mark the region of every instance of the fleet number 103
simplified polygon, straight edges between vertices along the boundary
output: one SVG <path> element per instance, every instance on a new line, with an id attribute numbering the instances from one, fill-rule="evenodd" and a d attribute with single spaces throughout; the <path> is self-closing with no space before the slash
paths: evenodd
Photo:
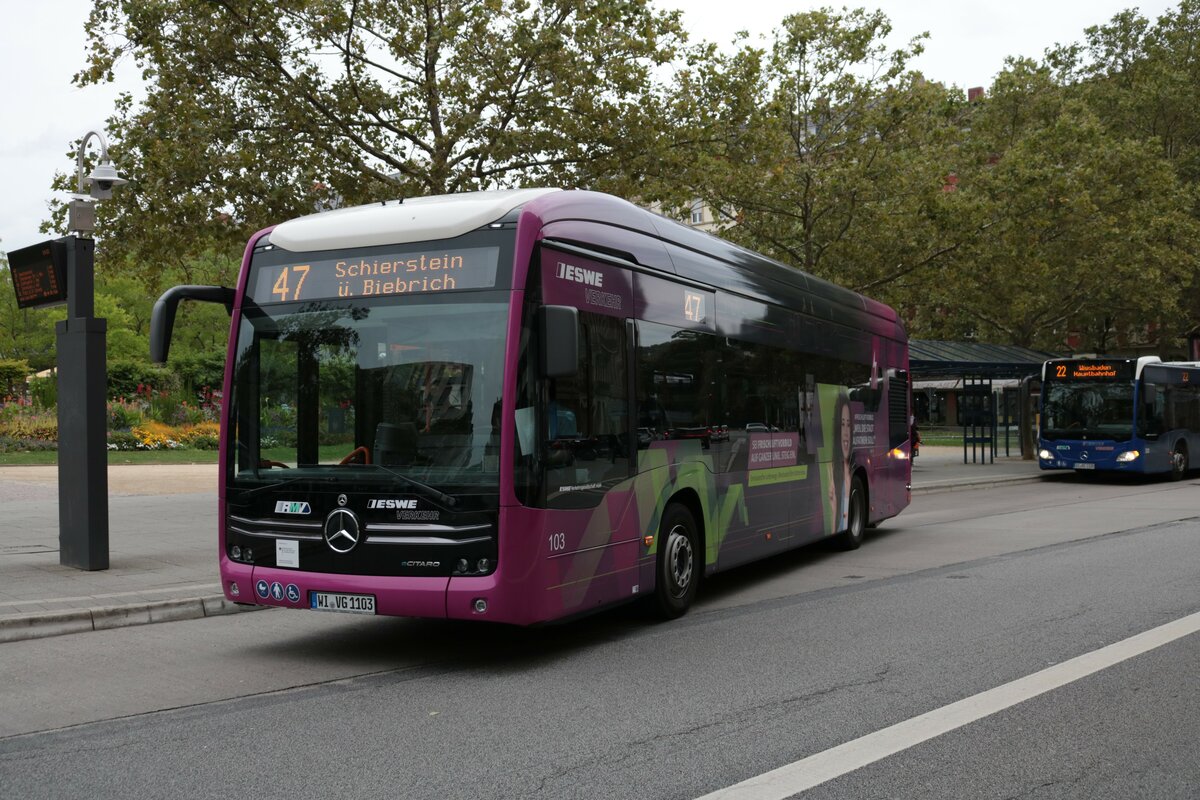
<path id="1" fill-rule="evenodd" d="M 550 534 L 549 539 L 550 552 L 560 552 L 565 549 L 566 545 L 565 537 L 565 533 L 558 533 Z"/>

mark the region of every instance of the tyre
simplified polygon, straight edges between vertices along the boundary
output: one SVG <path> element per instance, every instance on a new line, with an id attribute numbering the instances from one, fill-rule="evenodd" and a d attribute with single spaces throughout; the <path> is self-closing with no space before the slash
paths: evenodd
<path id="1" fill-rule="evenodd" d="M 838 548 L 844 550 L 853 550 L 859 548 L 863 541 L 866 527 L 867 513 L 865 487 L 860 477 L 856 475 L 852 478 L 848 507 L 848 528 L 836 537 L 835 543 Z"/>
<path id="2" fill-rule="evenodd" d="M 702 568 L 702 558 L 700 554 L 698 528 L 690 511 L 684 505 L 672 504 L 666 508 L 660 527 L 654 605 L 657 615 L 664 619 L 675 619 L 686 613 L 695 596 Z"/>
<path id="3" fill-rule="evenodd" d="M 1185 476 L 1189 468 L 1189 460 L 1186 446 L 1182 441 L 1178 441 L 1173 447 L 1171 454 L 1171 480 L 1182 480 Z"/>

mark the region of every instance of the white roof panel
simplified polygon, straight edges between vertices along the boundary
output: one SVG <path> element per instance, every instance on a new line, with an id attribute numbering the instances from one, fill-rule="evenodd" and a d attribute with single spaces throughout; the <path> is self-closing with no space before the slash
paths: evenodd
<path id="1" fill-rule="evenodd" d="M 280 224 L 269 235 L 270 244 L 292 251 L 314 251 L 404 243 L 451 238 L 461 235 L 501 218 L 514 209 L 535 198 L 561 190 L 548 188 L 487 191 L 411 198 L 352 207 L 300 217 Z"/>

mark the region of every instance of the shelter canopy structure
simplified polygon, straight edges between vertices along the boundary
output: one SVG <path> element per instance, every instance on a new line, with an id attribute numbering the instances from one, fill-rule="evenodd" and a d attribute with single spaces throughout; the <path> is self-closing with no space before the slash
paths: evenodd
<path id="1" fill-rule="evenodd" d="M 995 459 L 999 432 L 1003 431 L 1005 455 L 1010 451 L 1009 433 L 1014 424 L 1019 428 L 1020 448 L 1023 454 L 1032 454 L 1033 408 L 1025 378 L 1039 376 L 1044 361 L 1057 357 L 1052 354 L 1019 346 L 925 340 L 910 340 L 910 372 L 914 393 L 914 409 L 920 421 L 922 408 L 928 413 L 935 393 L 944 397 L 940 409 L 962 427 L 964 463 L 983 461 L 988 464 Z M 918 392 L 924 396 L 925 403 L 919 402 Z"/>
<path id="2" fill-rule="evenodd" d="M 1060 356 L 1019 346 L 912 339 L 909 343 L 910 353 L 910 373 L 913 380 L 955 378 L 970 376 L 993 378 L 1021 378 L 1034 373 L 1039 373 L 1044 362 Z"/>

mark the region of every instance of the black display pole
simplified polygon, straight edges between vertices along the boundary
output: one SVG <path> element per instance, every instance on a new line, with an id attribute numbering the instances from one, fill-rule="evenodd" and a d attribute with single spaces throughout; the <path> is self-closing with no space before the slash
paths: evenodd
<path id="1" fill-rule="evenodd" d="M 65 239 L 67 250 L 67 319 L 57 323 L 59 535 L 61 565 L 92 571 L 109 569 L 109 543 L 106 428 L 106 320 L 94 317 L 94 240 L 73 235 Z"/>

